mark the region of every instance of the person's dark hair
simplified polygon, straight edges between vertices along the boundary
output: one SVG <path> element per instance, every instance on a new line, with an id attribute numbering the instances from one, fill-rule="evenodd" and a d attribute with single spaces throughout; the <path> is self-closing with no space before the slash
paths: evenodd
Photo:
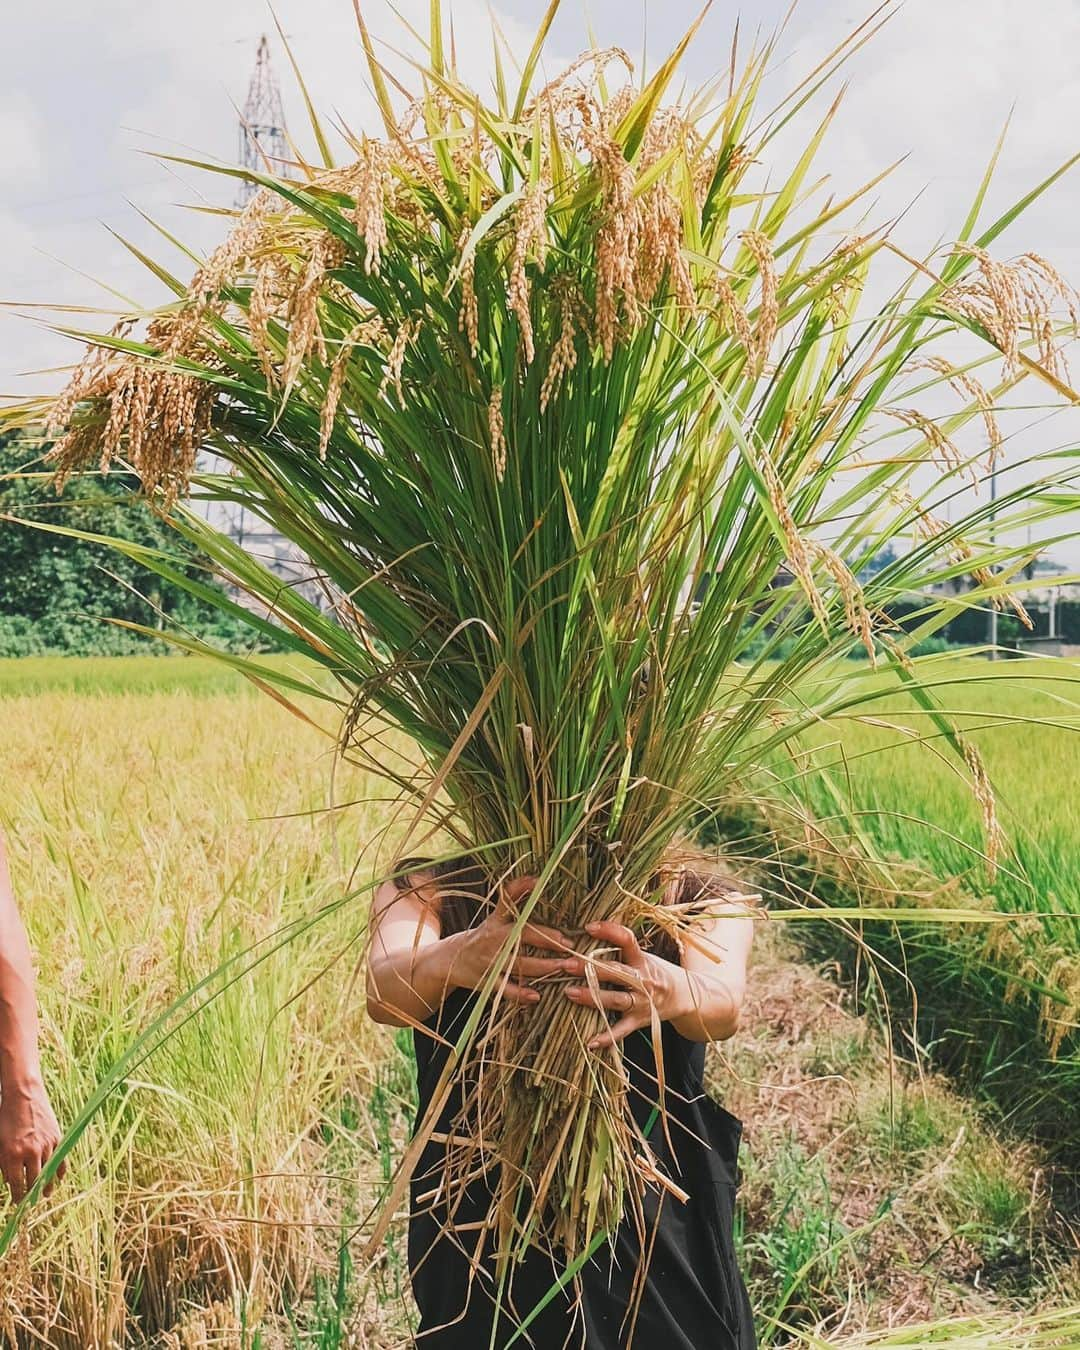
<path id="1" fill-rule="evenodd" d="M 400 858 L 395 865 L 395 884 L 399 890 L 411 890 L 423 879 L 431 880 L 438 894 L 441 932 L 445 935 L 472 927 L 483 919 L 495 902 L 496 881 L 475 855 L 465 854 L 453 859 L 440 861 L 419 857 Z M 694 906 L 741 893 L 740 883 L 702 855 L 691 866 L 684 863 L 668 875 L 665 885 L 663 873 L 657 872 L 651 880 L 649 891 L 658 890 L 663 885 L 661 904 L 680 907 L 691 912 Z M 666 927 L 656 925 L 653 932 L 642 936 L 642 945 L 667 959 L 678 960 L 679 952 L 676 940 Z"/>
<path id="2" fill-rule="evenodd" d="M 412 890 L 421 878 L 430 879 L 438 893 L 441 932 L 445 935 L 472 927 L 483 918 L 495 901 L 495 881 L 474 855 L 466 854 L 453 859 L 437 861 L 421 857 L 400 858 L 395 865 L 395 884 L 400 891 Z"/>

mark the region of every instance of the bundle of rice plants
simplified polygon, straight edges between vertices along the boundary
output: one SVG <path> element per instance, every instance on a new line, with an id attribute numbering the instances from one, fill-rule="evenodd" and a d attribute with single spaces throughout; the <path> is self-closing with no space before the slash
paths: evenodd
<path id="1" fill-rule="evenodd" d="M 659 907 L 655 878 L 674 840 L 703 812 L 830 718 L 851 717 L 891 678 L 925 709 L 927 751 L 951 753 L 984 804 L 991 858 L 1000 838 L 982 762 L 941 708 L 932 676 L 906 653 L 966 605 L 1024 607 L 1011 590 L 1023 566 L 1076 504 L 1073 458 L 1038 454 L 995 500 L 965 495 L 1004 450 L 995 410 L 1020 382 L 1073 402 L 1059 348 L 1075 295 L 1041 256 L 1000 261 L 990 251 L 1002 232 L 1065 168 L 993 221 L 982 221 L 989 169 L 954 243 L 890 275 L 905 255 L 861 217 L 875 181 L 839 200 L 810 178 L 815 156 L 839 105 L 832 103 L 787 171 L 771 161 L 777 134 L 807 110 L 874 25 L 863 25 L 769 112 L 756 107 L 773 44 L 732 60 L 716 84 L 676 103 L 668 95 L 693 28 L 650 78 L 639 81 L 622 49 L 590 50 L 547 84 L 535 77 L 557 1 L 552 1 L 513 90 L 496 40 L 494 103 L 464 85 L 445 46 L 438 0 L 414 97 L 384 69 L 360 25 L 385 134 L 348 136 L 349 162 L 337 166 L 318 123 L 319 165 L 298 161 L 290 176 L 201 166 L 250 180 L 258 190 L 189 283 L 152 264 L 176 298 L 148 315 L 124 315 L 110 334 L 82 334 L 89 352 L 58 399 L 10 412 L 12 421 L 42 420 L 60 478 L 119 459 L 135 470 L 152 502 L 262 609 L 234 611 L 316 664 L 318 676 L 229 657 L 283 701 L 306 691 L 340 714 L 342 752 L 380 768 L 413 809 L 412 846 L 435 832 L 486 858 L 495 878 L 536 872 L 540 883 L 517 915 L 564 928 L 591 955 L 585 922 L 613 917 L 639 930 L 691 921 Z M 604 1016 L 545 991 L 539 1012 L 523 1020 L 498 999 L 509 948 L 458 1039 L 452 1064 L 481 1065 L 483 1133 L 458 1161 L 462 1178 L 481 1160 L 499 1162 L 498 1225 L 503 1258 L 540 1239 L 579 1254 L 655 1185 L 649 1146 L 630 1118 L 621 1050 L 586 1051 Z M 211 527 L 187 496 L 249 510 L 302 549 L 333 600 L 324 612 Z M 384 759 L 380 732 L 390 723 L 418 747 L 415 767 Z M 422 1125 L 385 1206 L 390 1215 L 426 1134 Z M 890 618 L 890 605 L 915 593 L 921 608 L 902 628 Z M 858 647 L 877 676 L 835 662 Z M 221 457 L 227 472 L 198 471 L 202 447 Z M 891 284 L 881 302 L 867 283 L 881 264 Z M 930 587 L 967 577 L 961 595 Z"/>

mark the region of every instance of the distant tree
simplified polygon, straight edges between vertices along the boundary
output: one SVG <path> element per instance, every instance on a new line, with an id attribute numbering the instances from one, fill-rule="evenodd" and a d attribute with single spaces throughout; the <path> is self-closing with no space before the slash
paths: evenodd
<path id="1" fill-rule="evenodd" d="M 1070 569 L 1064 564 L 1054 559 L 1043 556 L 1039 556 L 1034 558 L 1023 567 L 1023 574 L 1026 580 L 1031 580 L 1038 576 L 1045 576 L 1049 578 L 1067 573 Z"/>
<path id="2" fill-rule="evenodd" d="M 872 556 L 860 569 L 858 575 L 861 581 L 869 578 L 881 571 L 895 561 L 897 556 L 893 545 L 889 543 Z"/>
<path id="3" fill-rule="evenodd" d="M 117 537 L 169 552 L 187 575 L 213 585 L 195 553 L 135 493 L 136 479 L 122 472 L 81 476 L 69 482 L 58 497 L 48 477 L 41 450 L 26 438 L 0 436 L 0 655 L 119 653 L 168 649 L 153 640 L 101 620 L 115 618 L 153 627 L 178 626 L 219 647 L 251 646 L 251 628 L 229 620 L 185 591 L 113 549 L 34 528 L 3 517 L 52 522 L 92 533 Z"/>

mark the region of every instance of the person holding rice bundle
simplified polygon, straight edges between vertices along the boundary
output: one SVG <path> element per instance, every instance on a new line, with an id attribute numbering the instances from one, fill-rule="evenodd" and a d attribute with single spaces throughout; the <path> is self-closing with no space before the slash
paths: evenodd
<path id="1" fill-rule="evenodd" d="M 494 1191 L 483 1165 L 461 1186 L 442 1185 L 448 1142 L 466 1121 L 482 1136 L 483 1107 L 468 1114 L 467 1074 L 456 1076 L 412 1173 L 408 1257 L 420 1322 L 416 1344 L 422 1348 L 535 1346 L 540 1350 L 609 1350 L 630 1345 L 669 1350 L 745 1350 L 756 1345 L 750 1301 L 734 1253 L 732 1232 L 742 1123 L 703 1092 L 705 1045 L 732 1036 L 739 1024 L 754 923 L 746 897 L 702 856 L 656 876 L 664 905 L 680 912 L 683 937 L 659 925 L 649 940 L 612 921 L 585 925 L 596 954 L 576 954 L 572 934 L 528 922 L 497 986 L 497 999 L 524 1017 L 548 1017 L 551 997 L 605 1010 L 610 1025 L 587 1044 L 596 1056 L 621 1055 L 629 1078 L 628 1107 L 649 1141 L 660 1170 L 644 1199 L 644 1231 L 627 1217 L 576 1271 L 537 1244 L 499 1277 L 492 1217 Z M 439 864 L 408 858 L 376 892 L 367 971 L 367 1008 L 376 1021 L 413 1028 L 418 1075 L 417 1126 L 426 1116 L 454 1043 L 491 971 L 514 942 L 515 914 L 536 885 L 536 877 L 493 878 L 473 856 Z"/>
<path id="2" fill-rule="evenodd" d="M 301 695 L 331 715 L 341 758 L 389 783 L 414 820 L 475 850 L 521 848 L 521 858 L 411 861 L 377 891 L 368 972 L 368 1003 L 376 1019 L 415 1030 L 420 1106 L 413 1139 L 365 1233 L 359 1267 L 372 1269 L 409 1189 L 411 1270 L 425 1347 L 742 1350 L 755 1344 L 750 1306 L 732 1248 L 740 1121 L 703 1094 L 704 1045 L 736 1031 L 754 917 L 708 861 L 676 856 L 672 842 L 743 802 L 813 833 L 829 858 L 867 861 L 846 774 L 786 771 L 894 689 L 925 715 L 927 753 L 949 753 L 982 806 L 989 864 L 1004 845 L 986 767 L 916 650 L 960 609 L 1023 605 L 1007 589 L 1038 549 L 1029 529 L 1075 509 L 1075 465 L 1056 452 L 1030 458 L 1028 488 L 956 514 L 957 484 L 991 475 L 1001 446 L 992 393 L 948 355 L 973 335 L 1001 368 L 1000 393 L 1031 377 L 1076 403 L 1058 356 L 1080 300 L 1039 253 L 1006 263 L 989 252 L 1002 232 L 1062 171 L 994 220 L 981 220 L 988 175 L 959 238 L 914 259 L 867 221 L 867 198 L 885 172 L 845 196 L 810 171 L 837 100 L 789 167 L 773 162 L 790 121 L 867 38 L 862 23 L 764 116 L 755 104 L 774 46 L 732 51 L 729 76 L 671 100 L 677 69 L 704 13 L 647 79 L 621 47 L 591 48 L 541 84 L 552 0 L 513 88 L 496 39 L 493 102 L 462 83 L 437 2 L 415 93 L 382 66 L 357 6 L 357 25 L 386 135 L 344 133 L 349 162 L 338 163 L 312 109 L 320 160 L 242 174 L 253 194 L 187 285 L 151 262 L 173 292 L 161 307 L 121 314 L 110 331 L 81 334 L 88 349 L 61 395 L 4 409 L 0 423 L 38 429 L 58 482 L 120 462 L 208 568 L 253 602 L 249 608 L 195 580 L 178 583 L 303 661 L 223 658 L 308 723 Z M 203 505 L 243 507 L 294 544 L 332 603 L 324 610 L 212 525 Z M 877 282 L 879 259 L 911 261 L 911 280 Z M 173 558 L 138 549 L 139 562 L 175 582 Z M 971 421 L 986 431 L 969 452 L 949 438 Z M 913 593 L 924 597 L 917 624 L 899 623 Z M 814 802 L 819 780 L 830 792 L 826 822 Z M 962 401 L 939 425 L 943 391 Z M 178 632 L 182 649 L 223 654 Z M 220 473 L 199 465 L 204 448 L 222 459 Z"/>

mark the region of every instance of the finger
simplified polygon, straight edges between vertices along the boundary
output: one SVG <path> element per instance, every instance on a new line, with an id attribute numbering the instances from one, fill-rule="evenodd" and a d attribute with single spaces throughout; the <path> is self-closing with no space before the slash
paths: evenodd
<path id="1" fill-rule="evenodd" d="M 515 916 L 508 891 L 508 886 L 501 885 L 496 889 L 494 906 L 492 912 L 494 918 L 503 922 L 511 922 Z"/>
<path id="2" fill-rule="evenodd" d="M 537 879 L 534 875 L 512 879 L 498 887 L 493 914 L 496 920 L 510 925 L 518 919 L 518 905 L 521 900 L 527 898 L 535 887 Z M 535 927 L 537 934 L 546 934 L 552 937 L 561 937 L 554 930 L 546 929 L 538 925 L 526 924 L 526 928 Z M 550 942 L 542 942 L 538 945 L 550 945 Z"/>
<path id="3" fill-rule="evenodd" d="M 571 958 L 563 963 L 565 971 L 577 975 L 585 975 L 590 968 L 595 974 L 597 979 L 635 989 L 642 989 L 642 978 L 637 970 L 621 962 L 612 962 L 597 960 L 586 960 L 582 958 Z"/>
<path id="4" fill-rule="evenodd" d="M 611 1047 L 622 1040 L 632 1032 L 648 1025 L 649 1020 L 647 1016 L 643 1019 L 639 1013 L 631 1013 L 621 1018 L 609 1028 L 591 1039 L 588 1043 L 589 1050 L 599 1050 Z"/>
<path id="5" fill-rule="evenodd" d="M 506 981 L 502 986 L 501 991 L 502 997 L 513 1003 L 532 1006 L 538 1002 L 540 997 L 539 991 L 512 981 Z"/>
<path id="6" fill-rule="evenodd" d="M 585 986 L 573 985 L 565 989 L 565 995 L 574 1002 L 607 1010 L 627 1013 L 635 1009 L 636 1003 L 634 992 L 627 990 L 593 990 Z"/>
<path id="7" fill-rule="evenodd" d="M 510 972 L 513 976 L 527 978 L 562 973 L 565 969 L 563 960 L 555 958 L 547 958 L 524 956 L 519 956 L 510 967 Z"/>
<path id="8" fill-rule="evenodd" d="M 55 1150 L 55 1145 L 49 1145 L 42 1150 L 40 1161 L 40 1171 L 45 1169 Z M 47 1197 L 51 1196 L 58 1176 L 58 1172 L 53 1174 L 43 1188 L 43 1194 Z"/>
<path id="9" fill-rule="evenodd" d="M 638 967 L 644 964 L 644 956 L 635 934 L 627 926 L 609 921 L 599 921 L 584 925 L 590 935 L 612 943 L 619 948 L 623 961 L 630 966 Z"/>
<path id="10" fill-rule="evenodd" d="M 4 1176 L 7 1182 L 14 1202 L 19 1203 L 23 1198 L 26 1191 L 24 1175 L 24 1166 L 20 1157 L 8 1161 L 4 1167 Z"/>
<path id="11" fill-rule="evenodd" d="M 522 939 L 529 945 L 541 947 L 562 952 L 570 952 L 574 950 L 570 940 L 557 929 L 529 922 L 525 927 Z"/>
<path id="12" fill-rule="evenodd" d="M 508 910 L 520 900 L 528 895 L 536 885 L 537 878 L 533 874 L 508 880 L 500 887 L 497 905 L 497 910 L 501 905 L 504 910 Z"/>
<path id="13" fill-rule="evenodd" d="M 522 939 L 527 945 L 565 952 L 573 950 L 571 943 L 558 930 L 533 923 L 527 923 L 523 929 Z"/>
<path id="14" fill-rule="evenodd" d="M 41 1161 L 40 1154 L 30 1154 L 25 1157 L 24 1163 L 25 1185 L 25 1193 L 31 1189 L 39 1176 L 41 1169 Z"/>

